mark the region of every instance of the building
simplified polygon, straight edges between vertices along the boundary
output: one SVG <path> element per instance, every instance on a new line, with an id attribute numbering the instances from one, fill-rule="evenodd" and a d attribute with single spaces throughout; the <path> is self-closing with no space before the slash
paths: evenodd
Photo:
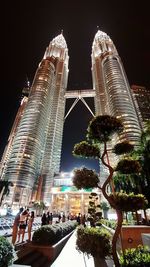
<path id="1" fill-rule="evenodd" d="M 107 114 L 121 119 L 123 123 L 124 127 L 124 131 L 119 137 L 120 141 L 128 140 L 133 144 L 137 144 L 141 133 L 141 128 L 138 117 L 136 111 L 135 105 L 132 93 L 123 65 L 119 56 L 116 48 L 109 36 L 105 33 L 99 30 L 96 34 L 93 42 L 92 51 L 92 65 L 93 87 L 96 93 L 95 102 L 96 114 L 103 115 Z"/>
<path id="2" fill-rule="evenodd" d="M 41 197 L 44 201 L 49 203 L 50 199 L 50 189 L 52 185 L 54 173 L 59 171 L 61 151 L 63 127 L 63 121 L 65 109 L 65 97 L 64 97 L 67 85 L 68 73 L 68 60 L 69 60 L 66 42 L 62 34 L 60 34 L 50 42 L 50 44 L 47 48 L 43 58 L 38 67 L 31 87 L 29 96 L 24 108 L 23 109 L 23 114 L 19 115 L 19 120 L 15 126 L 15 136 L 13 136 L 11 144 L 11 149 L 9 149 L 9 154 L 5 163 L 2 167 L 3 171 L 2 179 L 7 179 L 13 182 L 14 186 L 11 191 L 7 200 L 8 205 L 28 205 L 29 201 L 36 199 L 36 195 L 39 182 L 42 180 L 42 188 Z"/>
<path id="3" fill-rule="evenodd" d="M 7 162 L 9 158 L 10 153 L 11 153 L 13 141 L 16 134 L 17 129 L 22 116 L 26 106 L 28 99 L 29 92 L 30 88 L 28 83 L 28 86 L 24 88 L 23 87 L 22 93 L 22 97 L 19 109 L 18 110 L 17 114 L 10 133 L 7 144 L 4 151 L 1 161 L 1 165 L 2 167 L 0 169 L 0 177 L 3 177 L 3 174 L 5 170 L 5 164 L 7 167 Z"/>
<path id="4" fill-rule="evenodd" d="M 92 52 L 92 67 L 93 89 L 73 90 L 66 92 L 68 76 L 68 61 L 69 63 L 68 51 L 66 42 L 62 34 L 59 35 L 51 41 L 45 52 L 44 56 L 37 69 L 30 91 L 23 108 L 19 111 L 19 119 L 15 125 L 8 152 L 4 154 L 1 165 L 2 173 L 2 179 L 8 179 L 14 183 L 14 187 L 12 187 L 9 197 L 5 199 L 8 204 L 12 206 L 28 205 L 30 201 L 43 200 L 47 206 L 51 206 L 55 211 L 58 207 L 62 210 L 62 205 L 66 205 L 66 210 L 73 205 L 73 201 L 77 199 L 84 203 L 87 201 L 82 192 L 77 192 L 71 185 L 69 193 L 65 193 L 55 192 L 55 187 L 58 187 L 54 184 L 60 180 L 53 176 L 55 173 L 59 173 L 61 157 L 61 151 L 64 121 L 78 101 L 81 100 L 94 117 L 94 115 L 103 115 L 107 114 L 122 119 L 124 126 L 124 131 L 119 138 L 120 142 L 126 140 L 134 144 L 137 144 L 141 133 L 141 129 L 133 95 L 126 76 L 121 60 L 115 47 L 109 36 L 105 33 L 98 30 L 93 41 Z M 67 98 L 76 98 L 66 117 L 65 115 L 65 106 Z M 95 105 L 95 113 L 92 112 L 85 100 L 86 97 L 94 97 Z M 107 175 L 106 171 L 102 167 L 102 184 Z M 68 186 L 68 181 L 62 186 Z M 111 157 L 112 162 L 116 159 Z M 69 207 L 67 203 L 72 203 Z M 78 207 L 74 208 L 77 212 Z"/>
<path id="5" fill-rule="evenodd" d="M 52 188 L 51 187 L 52 202 L 51 200 L 50 210 L 55 213 L 64 212 L 66 215 L 70 213 L 71 214 L 77 215 L 79 213 L 84 214 L 88 214 L 89 196 L 92 191 L 98 194 L 99 201 L 101 198 L 100 191 L 97 189 L 77 190 L 77 188 L 73 185 L 72 180 L 72 173 L 64 172 L 62 172 L 54 176 L 54 184 Z"/>
<path id="6" fill-rule="evenodd" d="M 150 90 L 146 89 L 146 87 L 137 85 L 132 85 L 131 88 L 133 92 L 135 99 L 136 106 L 138 115 L 139 117 L 140 122 L 141 120 L 141 125 L 144 126 L 144 123 L 149 120 L 150 120 Z"/>

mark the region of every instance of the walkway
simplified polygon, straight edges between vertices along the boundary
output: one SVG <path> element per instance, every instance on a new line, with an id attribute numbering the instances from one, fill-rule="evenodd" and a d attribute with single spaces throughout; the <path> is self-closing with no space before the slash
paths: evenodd
<path id="1" fill-rule="evenodd" d="M 53 263 L 51 266 L 52 267 L 78 267 L 76 266 L 83 267 L 94 267 L 94 264 L 93 257 L 88 257 L 81 253 L 76 250 L 76 231 L 75 231 L 66 244 L 57 258 Z M 107 266 L 109 267 L 113 267 L 113 261 L 111 260 L 107 260 Z"/>

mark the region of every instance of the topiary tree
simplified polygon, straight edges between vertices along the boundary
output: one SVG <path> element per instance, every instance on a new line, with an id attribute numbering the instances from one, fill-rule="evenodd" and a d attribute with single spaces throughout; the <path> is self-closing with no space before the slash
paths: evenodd
<path id="1" fill-rule="evenodd" d="M 132 172 L 135 171 L 132 165 L 137 166 L 136 171 L 139 171 L 139 165 L 132 161 L 132 164 L 130 161 L 126 162 L 129 165 L 126 167 L 122 164 L 121 163 L 117 165 L 116 169 L 111 166 L 109 162 L 108 153 L 108 144 L 114 134 L 119 134 L 123 130 L 123 126 L 121 121 L 114 117 L 106 115 L 102 116 L 98 116 L 94 118 L 89 124 L 87 131 L 87 136 L 88 140 L 92 140 L 92 143 L 99 145 L 102 144 L 103 150 L 100 159 L 102 163 L 108 170 L 109 175 L 101 187 L 98 180 L 98 174 L 96 179 L 95 173 L 90 170 L 90 176 L 84 177 L 82 170 L 76 170 L 74 173 L 74 177 L 73 182 L 76 187 L 80 189 L 82 188 L 91 188 L 93 183 L 93 188 L 98 187 L 102 192 L 104 196 L 110 205 L 112 207 L 116 210 L 117 218 L 117 226 L 114 233 L 112 241 L 112 251 L 114 262 L 116 267 L 120 267 L 120 265 L 117 253 L 116 246 L 117 240 L 121 230 L 123 220 L 123 216 L 124 206 L 126 208 L 125 201 L 130 202 L 130 206 L 132 211 L 132 202 L 134 200 L 134 196 L 132 196 L 132 201 L 131 200 L 131 196 L 126 195 L 122 194 L 123 195 L 119 195 L 114 191 L 113 176 L 114 172 L 118 170 L 119 171 L 123 170 L 123 165 L 124 167 L 124 171 L 130 171 L 130 167 L 132 166 Z M 120 144 L 113 151 L 117 150 L 120 154 L 124 154 L 131 150 L 131 146 L 127 144 Z M 138 199 L 140 203 L 138 207 L 134 206 L 135 209 L 141 207 L 146 204 L 146 199 L 142 196 Z M 81 155 L 85 156 L 85 151 L 82 155 L 79 145 L 76 151 L 77 156 Z M 112 188 L 112 192 L 110 195 L 107 190 L 108 185 Z M 94 177 L 94 181 L 90 182 L 90 178 Z M 122 207 L 121 203 L 124 203 Z M 78 150 L 80 152 L 78 155 Z M 86 187 L 85 186 L 86 183 Z"/>
<path id="2" fill-rule="evenodd" d="M 88 220 L 90 221 L 90 225 L 93 227 L 94 227 L 99 224 L 99 222 L 102 216 L 102 212 L 100 210 L 101 207 L 99 203 L 98 202 L 98 197 L 97 193 L 93 192 L 92 191 L 89 197 L 88 215 Z"/>

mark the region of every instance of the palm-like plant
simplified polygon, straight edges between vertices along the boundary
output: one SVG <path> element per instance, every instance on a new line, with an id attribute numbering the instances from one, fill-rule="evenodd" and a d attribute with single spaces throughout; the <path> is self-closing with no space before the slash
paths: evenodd
<path id="1" fill-rule="evenodd" d="M 36 210 L 36 214 L 40 213 L 38 214 L 41 215 L 41 214 L 46 207 L 47 206 L 43 203 L 45 202 L 40 201 L 38 202 L 34 202 L 33 206 L 35 209 Z"/>
<path id="2" fill-rule="evenodd" d="M 103 211 L 104 217 L 104 219 L 108 219 L 108 211 L 110 207 L 108 204 L 108 202 L 104 201 L 101 202 L 101 207 Z"/>
<path id="3" fill-rule="evenodd" d="M 14 184 L 10 181 L 4 180 L 0 180 L 0 206 L 2 203 L 3 199 L 5 195 L 9 195 L 10 191 L 10 187 L 14 186 L 12 185 Z"/>

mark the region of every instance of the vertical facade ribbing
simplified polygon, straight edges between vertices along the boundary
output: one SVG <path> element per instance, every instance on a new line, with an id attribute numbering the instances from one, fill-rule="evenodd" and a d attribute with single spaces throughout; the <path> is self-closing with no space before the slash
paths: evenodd
<path id="1" fill-rule="evenodd" d="M 9 201 L 15 202 L 19 201 L 19 205 L 27 205 L 37 187 L 40 178 L 43 174 L 43 200 L 48 200 L 49 196 L 46 194 L 49 192 L 55 170 L 59 170 L 61 150 L 63 125 L 63 119 L 65 106 L 64 95 L 67 84 L 68 70 L 68 52 L 65 40 L 62 34 L 61 34 L 52 41 L 47 49 L 43 59 L 39 65 L 32 84 L 27 104 L 22 117 L 17 127 L 16 134 L 13 141 L 10 155 L 4 171 L 4 175 L 2 178 L 13 182 L 14 185 L 9 196 L 8 203 L 13 204 Z"/>
<path id="2" fill-rule="evenodd" d="M 41 174 L 43 182 L 42 195 L 43 200 L 48 204 L 50 203 L 50 193 L 53 182 L 54 173 L 58 173 L 60 168 L 61 151 L 64 120 L 65 106 L 65 94 L 67 85 L 68 77 L 68 51 L 66 43 L 63 36 L 61 35 L 51 41 L 50 47 L 46 50 L 45 57 L 49 57 L 58 58 L 55 62 L 55 88 L 53 96 L 53 101 L 50 112 L 50 117 L 49 122 L 47 125 L 47 136 L 45 145 L 44 154 L 42 161 L 42 167 Z"/>
<path id="3" fill-rule="evenodd" d="M 123 123 L 124 127 L 124 132 L 120 136 L 120 141 L 128 140 L 133 144 L 137 144 L 141 133 L 141 129 L 136 111 L 134 104 L 133 97 L 122 63 L 117 51 L 112 41 L 106 33 L 98 31 L 95 36 L 93 43 L 92 50 L 92 63 L 93 83 L 96 94 L 95 100 L 96 114 L 102 115 L 107 114 L 114 116 L 121 119 Z"/>

